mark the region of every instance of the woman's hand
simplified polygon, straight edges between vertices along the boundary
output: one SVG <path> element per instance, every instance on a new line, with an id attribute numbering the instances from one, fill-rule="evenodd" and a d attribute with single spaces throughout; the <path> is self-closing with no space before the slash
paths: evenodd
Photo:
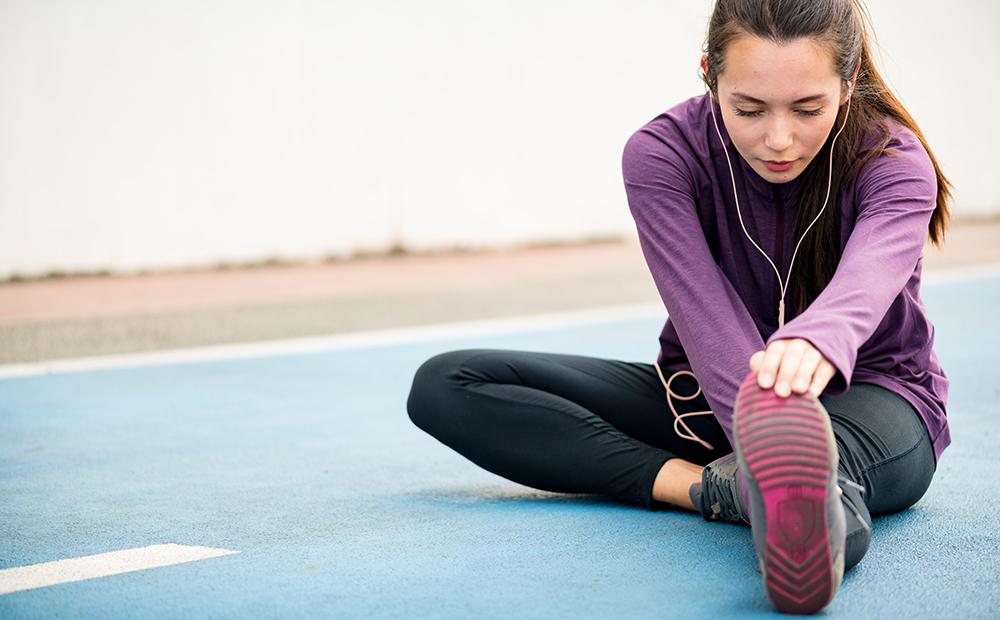
<path id="1" fill-rule="evenodd" d="M 799 338 L 774 340 L 765 351 L 760 351 L 752 355 L 749 362 L 751 370 L 757 372 L 758 385 L 765 390 L 775 386 L 775 393 L 780 397 L 788 397 L 792 391 L 801 395 L 808 391 L 818 397 L 837 372 L 835 368 L 809 341 Z"/>

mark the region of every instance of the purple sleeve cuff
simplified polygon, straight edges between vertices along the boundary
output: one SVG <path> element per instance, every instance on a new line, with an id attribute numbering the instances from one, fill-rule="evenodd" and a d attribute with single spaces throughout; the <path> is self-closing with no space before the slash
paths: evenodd
<path id="1" fill-rule="evenodd" d="M 775 340 L 799 338 L 809 341 L 831 365 L 835 368 L 836 372 L 827 384 L 823 391 L 823 395 L 836 396 L 844 393 L 849 389 L 857 354 L 851 347 L 837 347 L 829 342 L 830 337 L 825 338 L 807 330 L 784 329 L 775 332 L 766 342 L 767 347 Z"/>

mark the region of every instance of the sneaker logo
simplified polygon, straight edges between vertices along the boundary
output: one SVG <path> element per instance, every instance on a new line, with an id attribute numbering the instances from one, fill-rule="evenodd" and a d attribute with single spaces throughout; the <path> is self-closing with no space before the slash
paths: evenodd
<path id="1" fill-rule="evenodd" d="M 789 547 L 801 546 L 813 537 L 818 520 L 814 513 L 817 504 L 807 499 L 793 497 L 784 499 L 778 504 L 778 525 Z"/>

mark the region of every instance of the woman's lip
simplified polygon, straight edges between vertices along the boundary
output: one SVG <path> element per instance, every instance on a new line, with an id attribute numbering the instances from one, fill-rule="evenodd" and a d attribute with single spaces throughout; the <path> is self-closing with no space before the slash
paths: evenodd
<path id="1" fill-rule="evenodd" d="M 796 160 L 793 160 L 781 161 L 765 160 L 766 163 L 770 163 L 776 165 L 782 165 L 790 163 Z"/>
<path id="2" fill-rule="evenodd" d="M 764 160 L 765 165 L 770 171 L 775 172 L 782 172 L 786 171 L 790 169 L 792 165 L 796 160 L 793 160 L 782 163 L 778 163 L 767 160 Z"/>

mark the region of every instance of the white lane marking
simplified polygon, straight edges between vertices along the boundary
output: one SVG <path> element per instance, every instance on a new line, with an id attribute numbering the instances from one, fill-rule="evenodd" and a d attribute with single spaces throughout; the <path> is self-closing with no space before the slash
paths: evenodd
<path id="1" fill-rule="evenodd" d="M 494 319 L 432 324 L 411 327 L 364 331 L 326 336 L 158 351 L 145 353 L 102 356 L 0 366 L 0 378 L 19 377 L 101 369 L 277 356 L 290 354 L 397 345 L 412 342 L 441 340 L 465 337 L 536 331 L 599 323 L 667 317 L 661 304 L 638 304 L 604 307 L 584 310 L 528 315 Z"/>
<path id="2" fill-rule="evenodd" d="M 160 567 L 240 553 L 224 549 L 173 544 L 160 544 L 124 550 L 5 569 L 0 569 L 0 595 L 26 590 Z"/>
<path id="3" fill-rule="evenodd" d="M 958 267 L 939 268 L 924 271 L 922 275 L 922 283 L 935 284 L 974 280 L 983 278 L 1000 277 L 1000 263 L 988 263 L 986 264 L 962 266 Z"/>
<path id="4" fill-rule="evenodd" d="M 432 324 L 410 327 L 363 331 L 325 336 L 167 350 L 143 353 L 88 357 L 32 363 L 0 365 L 0 379 L 115 368 L 266 357 L 302 353 L 387 346 L 415 342 L 454 339 L 465 337 L 536 331 L 609 322 L 663 318 L 668 316 L 660 303 L 600 307 L 592 309 L 517 316 L 504 318 Z M 1000 263 L 929 270 L 923 273 L 922 283 L 929 286 L 1000 276 Z"/>

